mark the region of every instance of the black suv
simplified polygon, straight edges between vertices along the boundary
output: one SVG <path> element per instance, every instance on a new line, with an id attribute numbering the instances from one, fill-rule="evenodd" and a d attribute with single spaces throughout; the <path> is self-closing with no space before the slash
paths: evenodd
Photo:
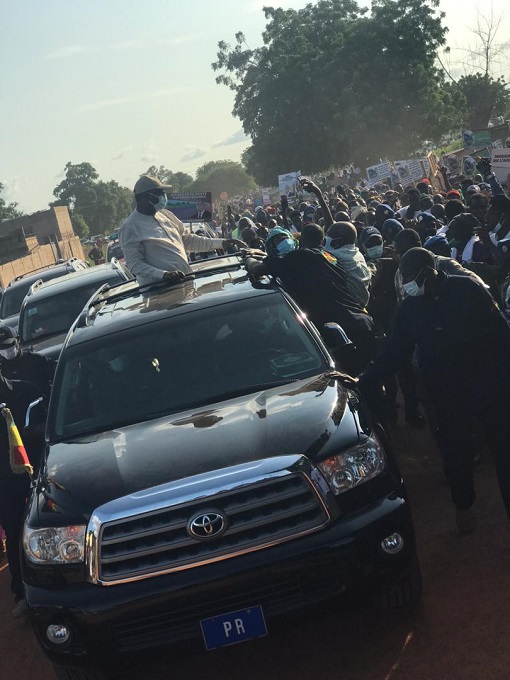
<path id="1" fill-rule="evenodd" d="M 401 475 L 382 431 L 374 426 L 359 395 L 343 386 L 319 334 L 274 280 L 251 284 L 236 256 L 196 264 L 195 277 L 173 287 L 163 283 L 141 288 L 133 281 L 92 298 L 67 336 L 58 365 L 48 414 L 46 452 L 29 506 L 23 534 L 23 569 L 30 615 L 39 640 L 61 678 L 103 678 L 120 664 L 136 662 L 181 641 L 211 649 L 270 633 L 277 619 L 316 603 L 338 601 L 350 593 L 387 607 L 411 604 L 421 596 L 421 583 L 412 522 Z"/>
<path id="2" fill-rule="evenodd" d="M 88 264 L 78 258 L 71 258 L 65 261 L 57 263 L 16 277 L 9 283 L 2 296 L 0 307 L 0 323 L 8 325 L 17 330 L 20 310 L 21 306 L 26 294 L 34 283 L 39 280 L 46 281 L 63 276 L 76 271 L 87 270 Z"/>
<path id="3" fill-rule="evenodd" d="M 42 353 L 52 359 L 58 359 L 65 336 L 83 307 L 99 288 L 106 286 L 114 286 L 134 278 L 127 268 L 113 258 L 111 262 L 65 275 L 47 282 L 40 280 L 33 284 L 24 299 L 20 312 L 18 333 L 22 348 Z"/>

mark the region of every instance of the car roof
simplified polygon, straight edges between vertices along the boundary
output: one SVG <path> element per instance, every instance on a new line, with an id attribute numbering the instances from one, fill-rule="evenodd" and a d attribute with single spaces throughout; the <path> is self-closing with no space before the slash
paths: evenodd
<path id="1" fill-rule="evenodd" d="M 56 274 L 61 271 L 64 272 L 75 272 L 69 267 L 73 266 L 67 262 L 62 263 L 57 263 L 49 267 L 22 275 L 10 281 L 5 290 L 12 289 L 22 285 L 26 286 L 27 282 L 31 284 L 36 282 L 37 280 L 42 279 L 43 281 L 47 279 L 51 280 L 58 277 Z M 85 269 L 78 271 L 84 271 Z"/>
<path id="2" fill-rule="evenodd" d="M 177 285 L 170 285 L 163 282 L 149 286 L 140 286 L 134 281 L 116 286 L 94 300 L 79 318 L 77 323 L 67 342 L 69 346 L 155 321 L 238 300 L 274 293 L 278 287 L 270 283 L 253 285 L 249 280 L 246 272 L 238 258 L 223 257 L 201 263 L 202 267 L 193 267 L 198 275 Z"/>
<path id="3" fill-rule="evenodd" d="M 55 295 L 63 291 L 98 281 L 98 286 L 119 271 L 119 283 L 123 277 L 126 281 L 126 269 L 117 263 L 106 263 L 86 269 L 70 273 L 43 283 L 32 291 L 26 300 L 27 304 L 34 295 L 38 299 Z"/>

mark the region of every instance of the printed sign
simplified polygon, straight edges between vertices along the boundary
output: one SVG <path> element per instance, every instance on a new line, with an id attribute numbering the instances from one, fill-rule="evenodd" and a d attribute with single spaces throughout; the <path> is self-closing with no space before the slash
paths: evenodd
<path id="1" fill-rule="evenodd" d="M 408 161 L 395 161 L 395 168 L 399 175 L 401 183 L 408 183 L 412 181 L 411 172 L 409 166 Z"/>
<path id="2" fill-rule="evenodd" d="M 500 182 L 506 182 L 507 178 L 510 174 L 510 148 L 504 148 L 492 149 L 492 170 Z"/>
<path id="3" fill-rule="evenodd" d="M 196 192 L 192 193 L 168 194 L 167 209 L 173 213 L 183 222 L 207 222 L 212 220 L 212 196 L 211 192 Z"/>
<path id="4" fill-rule="evenodd" d="M 288 197 L 288 198 L 292 198 L 296 196 L 300 190 L 300 186 L 298 180 L 301 175 L 301 171 L 294 171 L 296 172 L 291 172 L 278 176 L 278 184 L 280 192 L 280 195 L 284 195 Z"/>
<path id="5" fill-rule="evenodd" d="M 408 161 L 408 165 L 412 180 L 416 182 L 423 178 L 423 170 L 420 161 L 417 159 L 412 159 Z"/>

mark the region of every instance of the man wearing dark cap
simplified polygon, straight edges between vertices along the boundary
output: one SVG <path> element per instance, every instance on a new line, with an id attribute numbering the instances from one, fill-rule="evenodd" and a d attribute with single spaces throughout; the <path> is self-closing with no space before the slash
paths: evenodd
<path id="1" fill-rule="evenodd" d="M 441 449 L 454 503 L 457 509 L 457 526 L 461 532 L 471 532 L 476 526 L 471 510 L 475 497 L 473 478 L 473 426 L 475 421 L 482 427 L 488 446 L 494 458 L 501 495 L 507 512 L 510 517 L 510 417 L 510 374 L 506 360 L 510 347 L 510 328 L 488 291 L 468 277 L 450 276 L 436 270 L 433 255 L 423 248 L 412 248 L 401 258 L 399 266 L 406 297 L 398 307 L 383 353 L 359 376 L 360 389 L 370 386 L 398 369 L 417 346 L 419 366 L 424 384 L 435 410 L 442 444 Z"/>
<path id="2" fill-rule="evenodd" d="M 10 380 L 20 380 L 29 381 L 36 385 L 46 398 L 49 398 L 53 378 L 56 366 L 56 362 L 40 354 L 21 349 L 16 335 L 11 327 L 4 325 L 0 327 L 0 368 L 4 377 Z"/>
<path id="3" fill-rule="evenodd" d="M 158 178 L 142 174 L 135 184 L 134 189 L 136 208 L 126 220 L 121 228 L 119 235 L 120 244 L 125 256 L 126 264 L 141 285 L 166 280 L 177 282 L 191 271 L 188 261 L 187 253 L 204 252 L 227 248 L 231 245 L 242 247 L 244 243 L 235 239 L 218 239 L 205 237 L 186 232 L 183 224 L 173 213 L 166 209 L 167 198 L 166 193 L 171 187 L 162 183 Z"/>

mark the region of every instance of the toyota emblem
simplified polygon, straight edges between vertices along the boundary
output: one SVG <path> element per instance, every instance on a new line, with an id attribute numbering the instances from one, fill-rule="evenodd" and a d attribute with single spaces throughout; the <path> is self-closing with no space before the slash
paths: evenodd
<path id="1" fill-rule="evenodd" d="M 205 512 L 195 516 L 189 521 L 188 527 L 188 531 L 191 536 L 198 540 L 205 540 L 217 538 L 223 534 L 227 527 L 227 521 L 225 516 L 218 512 Z"/>

